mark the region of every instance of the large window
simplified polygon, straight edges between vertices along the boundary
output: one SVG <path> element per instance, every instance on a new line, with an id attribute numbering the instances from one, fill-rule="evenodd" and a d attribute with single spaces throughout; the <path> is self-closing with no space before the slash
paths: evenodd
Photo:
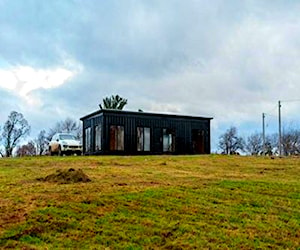
<path id="1" fill-rule="evenodd" d="M 137 151 L 150 151 L 150 128 L 144 127 L 137 127 Z"/>
<path id="2" fill-rule="evenodd" d="M 95 149 L 96 151 L 100 151 L 102 148 L 102 139 L 101 141 L 102 135 L 102 128 L 101 123 L 99 126 L 98 124 L 95 128 Z"/>
<path id="3" fill-rule="evenodd" d="M 205 131 L 200 129 L 193 129 L 192 132 L 192 137 L 193 153 L 200 154 L 204 154 L 205 152 Z"/>
<path id="4" fill-rule="evenodd" d="M 163 152 L 175 152 L 175 131 L 171 129 L 163 129 Z"/>
<path id="5" fill-rule="evenodd" d="M 85 129 L 85 152 L 90 152 L 91 150 L 91 127 L 89 127 Z"/>
<path id="6" fill-rule="evenodd" d="M 113 125 L 111 126 L 110 127 L 110 150 L 113 151 L 119 151 L 124 150 L 124 128 L 123 126 L 119 126 Z"/>

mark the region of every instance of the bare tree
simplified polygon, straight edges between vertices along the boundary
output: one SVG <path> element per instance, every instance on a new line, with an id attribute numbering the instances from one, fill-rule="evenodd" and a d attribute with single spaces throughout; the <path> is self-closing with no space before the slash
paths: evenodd
<path id="1" fill-rule="evenodd" d="M 38 156 L 39 155 L 43 155 L 46 151 L 48 147 L 48 142 L 46 134 L 46 131 L 45 130 L 41 130 L 38 135 L 36 139 L 35 140 L 36 148 Z"/>
<path id="2" fill-rule="evenodd" d="M 278 153 L 278 134 L 276 133 L 269 135 L 266 136 L 265 141 L 265 150 L 264 154 L 267 155 L 272 155 Z"/>
<path id="3" fill-rule="evenodd" d="M 113 109 L 122 110 L 127 103 L 127 99 L 123 98 L 118 95 L 112 95 L 111 97 L 107 97 L 103 99 L 103 107 L 102 104 L 99 104 L 100 109 Z"/>
<path id="4" fill-rule="evenodd" d="M 254 133 L 247 138 L 247 142 L 245 144 L 245 149 L 249 154 L 254 155 L 261 155 L 259 154 L 271 155 L 276 154 L 278 150 L 278 134 L 274 133 L 276 134 L 267 135 L 265 139 L 265 146 L 263 149 L 263 142 L 262 135 L 259 133 Z M 265 150 L 264 152 L 262 151 Z"/>
<path id="5" fill-rule="evenodd" d="M 16 153 L 17 156 L 20 157 L 28 156 L 32 156 L 36 155 L 36 149 L 33 141 L 28 142 L 26 145 L 23 145 L 17 148 Z"/>
<path id="6" fill-rule="evenodd" d="M 282 134 L 282 138 L 281 143 L 282 141 L 282 147 L 284 155 L 298 155 L 300 152 L 300 131 L 296 129 L 290 128 Z"/>
<path id="7" fill-rule="evenodd" d="M 263 142 L 262 135 L 259 133 L 255 133 L 248 136 L 247 141 L 245 145 L 245 148 L 248 153 L 252 155 L 258 155 L 262 152 L 263 148 Z"/>
<path id="8" fill-rule="evenodd" d="M 8 157 L 12 156 L 13 149 L 16 147 L 20 140 L 22 138 L 29 134 L 30 130 L 30 127 L 27 121 L 23 116 L 22 114 L 15 111 L 12 111 L 8 117 L 8 120 L 6 121 L 2 130 L 2 138 L 3 145 L 5 149 L 5 156 Z"/>
<path id="9" fill-rule="evenodd" d="M 238 136 L 236 127 L 230 127 L 226 132 L 219 137 L 219 147 L 222 151 L 222 153 L 227 154 L 234 154 L 238 153 L 239 150 L 243 151 L 244 147 L 244 142 L 243 138 Z"/>
<path id="10" fill-rule="evenodd" d="M 57 122 L 53 128 L 50 128 L 50 129 L 47 136 L 47 140 L 50 141 L 54 134 L 57 133 L 71 133 L 75 135 L 78 139 L 81 139 L 82 137 L 82 129 L 80 123 L 70 118 L 65 118 L 67 119 Z"/>

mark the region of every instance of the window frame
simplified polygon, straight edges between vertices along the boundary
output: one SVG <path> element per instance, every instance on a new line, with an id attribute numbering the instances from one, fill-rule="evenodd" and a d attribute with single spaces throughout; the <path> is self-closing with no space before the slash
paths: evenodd
<path id="1" fill-rule="evenodd" d="M 123 125 L 110 125 L 109 132 L 109 150 L 112 151 L 124 151 L 125 149 L 125 141 L 124 143 L 125 135 L 125 129 Z M 114 136 L 114 140 L 112 140 L 112 135 Z"/>
<path id="2" fill-rule="evenodd" d="M 163 128 L 162 135 L 162 142 L 163 152 L 166 153 L 174 153 L 176 149 L 176 138 L 175 129 L 165 128 Z M 167 145 L 165 145 L 165 142 L 167 142 Z"/>
<path id="3" fill-rule="evenodd" d="M 102 149 L 102 124 L 100 124 L 102 123 L 98 124 L 94 127 L 95 141 L 95 151 L 101 151 Z"/>
<path id="4" fill-rule="evenodd" d="M 91 133 L 91 129 L 93 128 L 89 127 L 86 127 L 84 132 L 85 134 L 84 133 L 85 139 L 85 152 L 91 152 L 92 147 L 91 142 L 92 142 Z"/>
<path id="5" fill-rule="evenodd" d="M 149 127 L 144 127 L 138 126 L 136 130 L 137 132 L 137 152 L 150 152 L 151 150 L 151 128 Z M 148 132 L 145 132 L 146 131 Z"/>

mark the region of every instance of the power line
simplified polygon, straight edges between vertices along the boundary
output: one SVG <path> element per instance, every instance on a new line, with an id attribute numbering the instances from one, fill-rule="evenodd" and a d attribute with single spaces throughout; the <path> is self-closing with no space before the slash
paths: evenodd
<path id="1" fill-rule="evenodd" d="M 281 104 L 283 102 L 300 102 L 300 99 L 293 99 L 289 100 L 281 100 Z"/>
<path id="2" fill-rule="evenodd" d="M 263 113 L 266 115 L 273 117 L 277 117 L 277 115 L 269 113 Z"/>
<path id="3" fill-rule="evenodd" d="M 275 109 L 277 109 L 277 105 L 275 106 L 267 112 L 264 112 L 264 114 L 266 114 L 266 115 L 275 116 L 274 114 L 271 114 Z M 276 115 L 277 116 L 277 115 Z"/>

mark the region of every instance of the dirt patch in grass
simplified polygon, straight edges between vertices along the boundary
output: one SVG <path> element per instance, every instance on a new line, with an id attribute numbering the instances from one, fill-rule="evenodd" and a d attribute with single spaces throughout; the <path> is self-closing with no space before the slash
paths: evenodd
<path id="1" fill-rule="evenodd" d="M 49 175 L 43 178 L 37 178 L 38 181 L 53 182 L 63 184 L 73 183 L 84 182 L 89 182 L 92 180 L 80 169 L 76 170 L 72 168 L 67 169 L 69 170 L 57 170 L 56 173 L 52 174 Z"/>
<path id="2" fill-rule="evenodd" d="M 139 181 L 139 184 L 146 187 L 147 186 L 154 186 L 154 185 L 158 186 L 162 186 L 163 184 L 163 183 L 152 181 L 147 181 L 149 182 L 145 181 L 141 181 L 140 183 Z M 166 184 L 166 186 L 169 186 L 169 184 Z"/>
<path id="3" fill-rule="evenodd" d="M 268 173 L 272 172 L 283 171 L 288 170 L 285 168 L 264 168 L 261 172 L 260 170 L 260 174 Z"/>

